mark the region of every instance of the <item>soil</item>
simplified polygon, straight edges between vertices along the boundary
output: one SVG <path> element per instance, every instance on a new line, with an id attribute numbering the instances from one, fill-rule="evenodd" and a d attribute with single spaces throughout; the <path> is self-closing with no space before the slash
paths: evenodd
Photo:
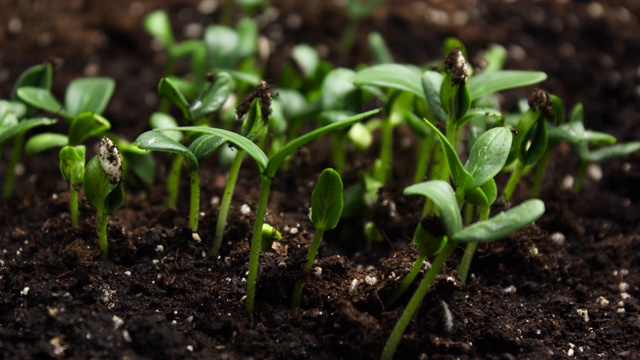
<path id="1" fill-rule="evenodd" d="M 381 301 L 396 288 L 418 253 L 410 240 L 420 203 L 401 195 L 414 154 L 405 133 L 398 131 L 393 181 L 383 191 L 380 202 L 366 214 L 327 234 L 315 266 L 322 269 L 321 275 L 301 271 L 314 230 L 307 218 L 311 188 L 321 170 L 332 163 L 322 139 L 308 146 L 310 156 L 300 156 L 275 178 L 266 221 L 283 232 L 280 250 L 262 254 L 255 313 L 245 311 L 246 275 L 253 214 L 240 213 L 242 203 L 256 210 L 258 175 L 254 165 L 244 165 L 231 209 L 229 229 L 219 257 L 211 255 L 203 244 L 193 244 L 186 217 L 188 206 L 186 178 L 177 208 L 162 206 L 167 160 L 159 157 L 158 184 L 148 187 L 128 182 L 124 206 L 111 215 L 109 229 L 111 260 L 102 262 L 97 251 L 93 208 L 82 200 L 80 210 L 81 226 L 71 227 L 67 208 L 68 192 L 57 167 L 57 154 L 44 154 L 23 159 L 15 197 L 0 202 L 0 353 L 4 359 L 63 358 L 181 359 L 307 358 L 312 359 L 377 358 L 409 297 L 405 295 L 394 308 L 385 308 Z M 577 158 L 563 147 L 553 157 L 541 196 L 547 213 L 534 225 L 505 241 L 479 246 L 467 285 L 460 284 L 455 269 L 463 250 L 452 256 L 400 344 L 396 358 L 484 358 L 488 359 L 639 358 L 640 239 L 640 153 L 593 168 L 579 196 L 562 187 L 567 175 L 577 173 Z M 422 63 L 438 57 L 444 37 L 459 36 L 473 56 L 494 42 L 509 50 L 507 68 L 545 71 L 550 77 L 542 86 L 570 104 L 584 102 L 587 127 L 614 134 L 621 142 L 640 138 L 640 3 L 634 0 L 589 1 L 422 1 L 390 0 L 363 22 L 352 56 L 340 59 L 336 51 L 347 17 L 335 1 L 306 2 L 271 0 L 276 10 L 262 16 L 261 31 L 276 44 L 267 65 L 268 76 L 275 80 L 294 43 L 305 42 L 318 47 L 329 61 L 347 66 L 370 61 L 365 35 L 372 30 L 381 31 L 399 62 Z M 140 26 L 142 15 L 157 6 L 170 10 L 177 29 L 215 23 L 220 11 L 205 15 L 198 1 L 2 1 L 0 19 L 0 98 L 6 98 L 17 76 L 29 66 L 55 57 L 63 61 L 56 74 L 53 91 L 61 95 L 71 78 L 98 73 L 115 78 L 118 87 L 106 114 L 117 134 L 132 140 L 147 128 L 149 115 L 158 107 L 154 89 L 163 71 L 164 57 L 154 50 Z M 210 200 L 221 196 L 227 169 L 211 160 L 203 168 L 200 236 L 204 243 L 212 239 L 216 213 Z M 369 249 L 354 229 L 374 218 L 388 238 Z M 307 280 L 301 308 L 289 309 L 291 291 L 298 278 Z M 368 155 L 351 153 L 349 159 L 363 158 L 348 165 L 345 182 L 352 181 Z M 512 110 L 524 90 L 503 94 L 504 107 Z M 527 180 L 516 192 L 514 203 L 527 198 Z M 446 308 L 452 315 L 453 329 L 445 327 Z M 4 178 L 7 162 L 2 160 L 0 174 Z"/>

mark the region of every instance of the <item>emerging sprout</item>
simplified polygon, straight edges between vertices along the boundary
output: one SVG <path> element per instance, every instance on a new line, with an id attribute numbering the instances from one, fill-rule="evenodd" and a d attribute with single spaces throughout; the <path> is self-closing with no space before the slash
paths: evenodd
<path id="1" fill-rule="evenodd" d="M 99 155 L 93 157 L 89 162 L 85 170 L 83 185 L 88 202 L 96 208 L 98 243 L 101 253 L 101 259 L 108 259 L 108 250 L 107 233 L 108 215 L 120 207 L 124 199 L 124 190 L 122 184 L 122 171 L 120 155 L 116 146 L 110 138 L 102 137 L 100 144 L 100 148 Z"/>
<path id="2" fill-rule="evenodd" d="M 316 229 L 315 235 L 307 257 L 307 261 L 304 267 L 307 271 L 313 264 L 319 248 L 320 242 L 325 231 L 335 228 L 339 222 L 343 207 L 343 184 L 339 173 L 334 170 L 329 168 L 324 170 L 321 174 L 312 193 L 312 206 L 310 210 L 309 217 Z M 297 307 L 300 305 L 302 292 L 304 287 L 304 283 L 300 279 L 295 285 L 292 300 L 292 307 Z"/>
<path id="3" fill-rule="evenodd" d="M 466 60 L 463 55 L 461 49 L 458 47 L 454 47 L 449 53 L 445 59 L 444 66 L 446 71 L 452 73 L 452 80 L 454 84 L 459 84 L 466 83 L 469 75 L 467 68 Z"/>

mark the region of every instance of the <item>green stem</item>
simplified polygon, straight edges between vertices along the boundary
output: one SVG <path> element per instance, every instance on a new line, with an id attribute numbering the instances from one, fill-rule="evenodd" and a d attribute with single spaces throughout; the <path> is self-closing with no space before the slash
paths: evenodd
<path id="1" fill-rule="evenodd" d="M 180 155 L 174 155 L 170 171 L 167 177 L 167 196 L 166 205 L 171 207 L 176 206 L 178 196 L 180 180 L 181 170 L 183 159 Z"/>
<path id="2" fill-rule="evenodd" d="M 238 149 L 235 157 L 231 165 L 228 175 L 227 182 L 225 186 L 223 197 L 221 201 L 216 227 L 215 237 L 211 247 L 211 252 L 214 254 L 218 254 L 221 246 L 227 221 L 228 213 L 230 208 L 230 204 L 233 196 L 235 186 L 245 151 L 240 149 Z"/>
<path id="3" fill-rule="evenodd" d="M 433 148 L 434 143 L 435 144 L 435 135 L 433 131 L 424 138 L 420 138 L 418 158 L 417 160 L 416 171 L 414 177 L 414 183 L 418 183 L 424 180 L 432 154 Z"/>
<path id="4" fill-rule="evenodd" d="M 390 308 L 396 302 L 409 286 L 413 281 L 419 273 L 423 265 L 423 263 L 426 258 L 426 253 L 421 251 L 420 251 L 411 269 L 407 274 L 399 286 L 389 299 L 384 302 L 385 308 Z"/>
<path id="5" fill-rule="evenodd" d="M 588 163 L 587 161 L 581 161 L 580 164 L 579 171 L 574 183 L 573 190 L 574 193 L 577 194 L 580 192 L 586 173 L 586 170 Z"/>
<path id="6" fill-rule="evenodd" d="M 465 252 L 462 258 L 457 270 L 460 277 L 462 283 L 465 284 L 467 279 L 471 263 L 475 252 L 477 248 L 477 243 L 468 243 L 466 247 Z M 489 216 L 489 207 L 481 209 L 480 221 L 486 220 Z M 468 204 L 467 209 L 474 208 Z"/>
<path id="7" fill-rule="evenodd" d="M 5 199 L 10 197 L 13 193 L 14 189 L 15 175 L 15 169 L 19 160 L 21 156 L 24 139 L 24 133 L 16 136 L 14 141 L 11 158 L 7 168 L 7 172 L 3 192 L 3 196 Z"/>
<path id="8" fill-rule="evenodd" d="M 253 312 L 254 308 L 256 285 L 256 281 L 259 264 L 259 260 L 261 245 L 261 237 L 268 200 L 270 188 L 272 181 L 268 176 L 262 175 L 261 178 L 260 192 L 258 206 L 256 212 L 256 216 L 252 239 L 251 243 L 249 265 L 249 271 L 247 279 L 247 292 L 246 307 L 248 312 Z"/>
<path id="9" fill-rule="evenodd" d="M 224 0 L 224 4 L 222 10 L 221 19 L 220 17 L 220 22 L 222 25 L 230 27 L 232 24 L 233 17 L 234 13 L 234 6 L 235 8 L 234 0 Z"/>
<path id="10" fill-rule="evenodd" d="M 385 116 L 382 124 L 381 143 L 379 159 L 381 164 L 378 175 L 377 180 L 381 182 L 384 186 L 389 178 L 391 167 L 392 161 L 393 147 L 393 125 L 391 121 L 391 117 L 388 115 Z"/>
<path id="11" fill-rule="evenodd" d="M 506 201 L 510 200 L 520 179 L 525 168 L 524 164 L 521 161 L 517 160 L 516 166 L 513 172 L 510 177 L 508 182 L 503 191 L 503 199 Z"/>
<path id="12" fill-rule="evenodd" d="M 552 154 L 552 151 L 554 147 L 549 144 L 546 149 L 542 157 L 538 160 L 536 169 L 535 178 L 531 191 L 531 196 L 536 197 L 540 195 L 543 179 L 550 159 Z"/>
<path id="13" fill-rule="evenodd" d="M 401 316 L 395 326 L 383 350 L 381 358 L 384 360 L 391 360 L 411 319 L 421 305 L 423 300 L 436 276 L 440 271 L 444 264 L 455 248 L 456 244 L 450 240 L 433 262 L 432 266 L 420 283 L 416 291 L 410 300 Z"/>
<path id="14" fill-rule="evenodd" d="M 343 174 L 346 158 L 346 154 L 347 132 L 341 132 L 333 135 L 332 150 L 332 155 L 336 171 L 340 174 Z"/>
<path id="15" fill-rule="evenodd" d="M 196 232 L 198 228 L 199 211 L 200 195 L 200 182 L 198 168 L 190 169 L 190 214 L 189 221 L 190 229 L 194 232 Z"/>
<path id="16" fill-rule="evenodd" d="M 351 18 L 346 28 L 343 33 L 342 40 L 340 44 L 340 55 L 343 60 L 347 59 L 351 51 L 356 38 L 358 27 L 360 23 L 360 18 Z"/>
<path id="17" fill-rule="evenodd" d="M 106 261 L 109 257 L 107 235 L 108 213 L 103 209 L 97 209 L 97 215 L 96 213 L 97 223 L 98 246 L 101 252 L 101 259 Z"/>
<path id="18" fill-rule="evenodd" d="M 70 183 L 70 200 L 69 198 L 70 212 L 71 222 L 73 226 L 77 226 L 78 224 L 78 191 L 74 185 Z"/>
<path id="19" fill-rule="evenodd" d="M 316 232 L 307 256 L 307 261 L 304 267 L 307 270 L 311 268 L 316 257 L 319 248 L 320 242 L 324 234 L 324 230 L 320 229 L 316 229 Z M 296 308 L 300 306 L 302 293 L 303 289 L 305 285 L 303 281 L 300 280 L 295 283 L 292 299 L 292 308 Z"/>

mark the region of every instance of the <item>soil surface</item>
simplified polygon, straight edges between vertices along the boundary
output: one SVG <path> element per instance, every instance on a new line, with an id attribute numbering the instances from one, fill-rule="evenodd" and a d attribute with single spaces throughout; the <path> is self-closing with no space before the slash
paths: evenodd
<path id="1" fill-rule="evenodd" d="M 402 130 L 397 130 L 393 181 L 383 189 L 380 202 L 365 214 L 327 233 L 315 265 L 322 273 L 301 270 L 314 232 L 307 215 L 312 187 L 320 172 L 332 163 L 323 140 L 308 146 L 313 157 L 301 155 L 275 178 L 266 220 L 284 234 L 278 250 L 261 256 L 255 314 L 246 313 L 244 301 L 250 237 L 259 184 L 255 165 L 244 165 L 232 205 L 228 232 L 220 256 L 212 256 L 203 244 L 194 245 L 187 225 L 188 185 L 185 179 L 177 209 L 162 205 L 168 160 L 159 156 L 158 184 L 148 187 L 128 182 L 125 204 L 109 218 L 110 261 L 100 261 L 96 243 L 94 209 L 82 199 L 80 209 L 81 226 L 71 227 L 68 211 L 68 192 L 59 172 L 56 152 L 25 158 L 19 168 L 16 197 L 0 201 L 0 352 L 5 359 L 57 358 L 195 359 L 296 358 L 322 359 L 377 358 L 412 291 L 393 308 L 384 308 L 382 300 L 391 294 L 414 262 L 417 250 L 410 240 L 420 209 L 419 200 L 400 195 L 411 179 L 413 144 Z M 640 206 L 640 154 L 592 168 L 580 196 L 563 187 L 567 175 L 577 173 L 577 157 L 562 147 L 553 158 L 541 195 L 547 213 L 535 224 L 506 241 L 479 246 L 467 285 L 460 284 L 455 270 L 462 248 L 450 259 L 398 347 L 397 358 L 484 358 L 488 359 L 639 358 Z M 564 99 L 567 105 L 584 102 L 586 126 L 614 134 L 620 142 L 640 138 L 640 2 L 633 0 L 587 1 L 424 1 L 390 0 L 363 22 L 351 56 L 342 59 L 336 52 L 347 18 L 337 1 L 272 1 L 274 9 L 260 15 L 261 32 L 275 44 L 267 63 L 268 77 L 276 81 L 293 43 L 305 42 L 317 47 L 331 63 L 347 65 L 370 62 L 365 36 L 373 29 L 384 34 L 398 62 L 424 63 L 439 56 L 444 37 L 459 36 L 473 57 L 495 42 L 509 50 L 508 68 L 546 71 L 550 78 L 541 86 Z M 112 122 L 113 131 L 131 141 L 148 128 L 148 116 L 158 107 L 154 89 L 163 72 L 164 58 L 140 27 L 142 16 L 156 6 L 170 11 L 179 36 L 217 21 L 220 10 L 206 7 L 217 1 L 2 1 L 0 19 L 0 98 L 6 98 L 19 74 L 29 66 L 55 57 L 63 62 L 56 71 L 53 91 L 60 96 L 71 79 L 86 75 L 105 75 L 117 79 L 116 93 L 105 115 Z M 227 169 L 212 160 L 203 165 L 200 235 L 204 243 L 212 239 L 217 209 L 210 203 L 222 195 Z M 373 218 L 388 238 L 370 249 L 355 230 Z M 371 154 L 350 153 L 344 182 L 351 182 Z M 299 278 L 307 281 L 300 309 L 289 309 L 293 286 Z M 505 110 L 510 110 L 529 89 L 503 94 Z M 527 180 L 516 192 L 514 204 L 527 197 Z M 0 175 L 4 178 L 8 154 L 4 152 Z M 449 310 L 454 322 L 451 330 L 444 323 Z M 239 210 L 244 203 L 253 210 L 246 215 Z"/>

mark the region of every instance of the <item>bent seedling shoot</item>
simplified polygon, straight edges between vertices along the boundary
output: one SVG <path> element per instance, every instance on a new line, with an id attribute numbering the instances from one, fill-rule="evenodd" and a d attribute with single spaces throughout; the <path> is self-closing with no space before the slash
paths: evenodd
<path id="1" fill-rule="evenodd" d="M 462 320 L 453 316 L 494 304 L 478 304 L 473 297 L 496 295 L 487 285 L 504 286 L 500 276 L 519 260 L 532 268 L 508 278 L 533 282 L 537 277 L 558 279 L 558 284 L 531 284 L 531 294 L 578 286 L 561 277 L 569 273 L 591 273 L 610 266 L 608 254 L 623 252 L 612 244 L 621 231 L 635 231 L 632 205 L 636 163 L 616 164 L 615 171 L 625 179 L 622 206 L 613 200 L 602 204 L 618 220 L 565 219 L 580 213 L 572 207 L 612 184 L 589 182 L 590 165 L 637 155 L 640 141 L 595 130 L 586 115 L 589 102 L 566 108 L 558 90 L 543 71 L 509 70 L 516 46 L 493 45 L 477 55 L 477 40 L 469 50 L 458 38 L 445 38 L 440 49 L 428 48 L 436 57 L 415 65 L 391 51 L 403 43 L 386 42 L 384 32 L 362 33 L 390 11 L 383 0 L 343 0 L 345 35 L 326 48 L 314 42 L 291 43 L 291 34 L 310 26 L 289 13 L 281 30 L 278 10 L 266 1 L 202 1 L 196 8 L 177 13 L 131 3 L 130 12 L 140 12 L 140 31 L 158 52 L 149 63 L 119 71 L 128 74 L 143 69 L 137 79 L 60 73 L 52 61 L 15 71 L 17 80 L 0 104 L 0 149 L 3 189 L 0 240 L 20 240 L 19 250 L 0 252 L 0 277 L 4 285 L 0 322 L 7 322 L 0 339 L 8 358 L 21 358 L 12 346 L 37 349 L 37 357 L 244 358 L 353 358 L 450 357 L 532 357 L 531 345 L 521 354 L 522 343 L 508 338 L 498 354 L 473 335 L 451 332 Z M 556 324 L 552 344 L 538 335 L 519 334 L 558 357 L 558 342 L 570 339 L 591 356 L 591 333 L 604 342 L 600 327 L 604 322 L 630 324 L 621 314 L 634 312 L 635 306 L 607 308 L 610 287 L 598 290 L 598 307 L 586 290 L 557 296 L 569 299 L 557 323 L 580 314 L 579 337 Z M 612 246 L 600 257 L 570 259 L 563 232 L 595 249 Z M 563 240 L 544 245 L 551 262 L 543 264 L 529 248 L 548 232 Z M 98 36 L 124 38 L 129 28 L 108 17 L 109 30 Z M 448 324 L 442 333 L 430 322 L 442 311 Z M 573 183 L 563 189 L 558 184 L 565 171 L 574 171 Z M 145 106 L 132 106 L 131 88 L 143 95 Z M 622 300 L 632 298 L 638 289 L 619 285 Z M 207 25 L 184 23 L 194 14 L 208 21 Z M 38 322 L 22 320 L 24 313 L 37 309 Z M 30 334 L 46 317 L 47 334 Z M 441 284 L 442 274 L 456 281 L 455 290 Z M 13 275 L 28 268 L 51 272 Z M 39 234 L 22 242 L 25 228 Z M 102 70 L 118 67 L 101 58 Z M 41 254 L 44 239 L 53 253 Z M 542 325 L 531 322 L 527 331 L 533 333 Z M 549 301 L 527 311 L 527 315 L 549 305 Z M 88 67 L 83 73 L 98 75 L 102 72 Z M 136 36 L 123 49 L 139 45 Z M 98 348 L 82 352 L 87 343 Z M 628 240 L 624 252 L 634 251 Z M 50 199 L 30 198 L 45 193 Z M 107 335 L 96 330 L 104 325 Z"/>

